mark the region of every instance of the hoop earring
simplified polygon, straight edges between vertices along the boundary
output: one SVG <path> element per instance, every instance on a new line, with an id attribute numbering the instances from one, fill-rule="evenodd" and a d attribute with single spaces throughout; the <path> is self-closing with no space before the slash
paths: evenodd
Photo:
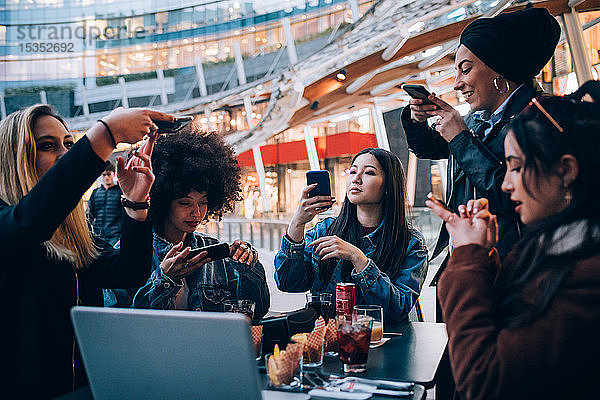
<path id="1" fill-rule="evenodd" d="M 505 94 L 509 92 L 510 90 L 510 85 L 508 81 L 504 78 L 500 76 L 496 76 L 493 81 L 494 86 L 497 91 L 501 94 Z M 505 87 L 503 89 L 499 87 L 498 80 L 501 79 L 504 81 L 504 85 Z"/>

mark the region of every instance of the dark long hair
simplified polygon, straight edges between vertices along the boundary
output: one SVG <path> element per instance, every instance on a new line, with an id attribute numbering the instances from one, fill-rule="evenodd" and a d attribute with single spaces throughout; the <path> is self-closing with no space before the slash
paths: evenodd
<path id="1" fill-rule="evenodd" d="M 381 201 L 382 205 L 383 227 L 382 237 L 379 242 L 372 258 L 379 268 L 393 279 L 398 275 L 406 254 L 406 249 L 410 236 L 408 225 L 405 183 L 405 174 L 399 158 L 391 152 L 377 148 L 366 148 L 355 155 L 352 160 L 353 163 L 358 156 L 368 153 L 375 157 L 381 166 L 383 172 L 385 193 Z M 346 195 L 339 215 L 327 231 L 327 235 L 335 235 L 352 244 L 357 245 L 362 235 L 362 228 L 357 218 L 356 205 L 351 204 Z M 331 259 L 319 263 L 319 275 L 322 282 L 329 282 L 339 259 Z M 350 262 L 344 261 L 343 271 L 345 276 L 353 268 Z"/>
<path id="2" fill-rule="evenodd" d="M 532 224 L 526 229 L 524 238 L 516 245 L 518 258 L 512 268 L 499 276 L 496 294 L 505 323 L 509 326 L 520 326 L 538 317 L 550 303 L 577 261 L 599 251 L 599 241 L 589 232 L 581 232 L 583 242 L 571 253 L 550 255 L 556 230 L 560 227 L 577 220 L 588 220 L 588 230 L 600 223 L 600 210 L 596 204 L 600 194 L 600 180 L 597 175 L 600 168 L 600 82 L 589 81 L 570 97 L 549 97 L 539 102 L 565 132 L 561 133 L 537 107 L 531 105 L 509 124 L 509 135 L 513 135 L 525 156 L 522 175 L 523 188 L 534 198 L 540 176 L 554 173 L 561 157 L 567 154 L 574 156 L 578 162 L 579 173 L 570 188 L 572 199 L 569 205 L 558 214 Z M 533 281 L 537 284 L 533 300 L 527 301 L 523 298 L 523 289 Z M 587 94 L 591 96 L 595 103 L 580 101 Z"/>

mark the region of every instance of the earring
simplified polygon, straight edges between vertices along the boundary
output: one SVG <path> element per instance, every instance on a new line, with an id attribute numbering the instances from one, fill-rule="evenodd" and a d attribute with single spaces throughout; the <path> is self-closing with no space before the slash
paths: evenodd
<path id="1" fill-rule="evenodd" d="M 509 93 L 510 89 L 510 85 L 508 81 L 504 78 L 500 76 L 496 76 L 493 81 L 494 86 L 497 91 L 501 94 Z M 503 80 L 504 84 L 504 88 L 501 88 L 499 84 L 498 85 L 498 80 Z"/>
<path id="2" fill-rule="evenodd" d="M 563 198 L 567 206 L 569 206 L 572 200 L 572 193 L 570 189 L 570 185 L 571 184 L 562 182 L 562 186 L 564 192 L 563 197 Z M 562 177 L 561 180 L 562 181 Z"/>
<path id="3" fill-rule="evenodd" d="M 567 206 L 570 205 L 570 204 L 572 200 L 572 194 L 570 189 L 569 191 L 568 187 L 565 191 L 564 195 L 563 197 L 565 202 Z"/>

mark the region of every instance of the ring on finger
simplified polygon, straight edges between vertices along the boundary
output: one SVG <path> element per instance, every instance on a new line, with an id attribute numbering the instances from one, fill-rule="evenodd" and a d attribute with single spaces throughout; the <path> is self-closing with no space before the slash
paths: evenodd
<path id="1" fill-rule="evenodd" d="M 187 269 L 188 267 L 189 269 L 190 265 L 188 262 L 184 262 L 186 263 L 183 263 L 183 268 Z"/>

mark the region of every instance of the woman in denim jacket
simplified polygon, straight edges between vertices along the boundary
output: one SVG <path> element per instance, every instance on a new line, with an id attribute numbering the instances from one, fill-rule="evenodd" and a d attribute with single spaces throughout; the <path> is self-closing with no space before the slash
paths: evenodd
<path id="1" fill-rule="evenodd" d="M 144 287 L 126 290 L 105 290 L 105 306 L 165 309 L 181 309 L 211 311 L 223 311 L 222 302 L 227 299 L 252 300 L 256 303 L 254 319 L 262 318 L 269 310 L 270 298 L 263 266 L 259 261 L 257 251 L 248 243 L 237 240 L 230 246 L 230 258 L 211 261 L 204 252 L 186 260 L 190 250 L 217 243 L 217 239 L 195 231 L 199 225 L 210 217 L 221 218 L 224 212 L 233 210 L 233 202 L 240 199 L 240 170 L 232 149 L 218 135 L 199 133 L 189 128 L 179 133 L 158 138 L 152 160 L 157 181 L 151 190 L 152 202 L 151 210 L 154 223 L 153 246 L 153 273 Z"/>
<path id="2" fill-rule="evenodd" d="M 304 226 L 318 214 L 331 207 L 335 199 L 329 196 L 319 196 L 309 197 L 309 193 L 317 184 L 309 185 L 303 191 L 299 206 L 289 225 L 281 247 L 275 258 L 275 280 L 280 290 L 290 292 L 335 293 L 336 283 L 341 282 L 351 282 L 356 284 L 356 304 L 377 304 L 383 306 L 385 320 L 391 322 L 400 320 L 406 316 L 419 296 L 428 268 L 426 245 L 422 235 L 408 223 L 406 213 L 404 172 L 400 161 L 396 155 L 383 149 L 367 148 L 358 153 L 353 159 L 346 183 L 346 194 L 342 208 L 337 218 L 327 218 L 304 234 Z"/>

